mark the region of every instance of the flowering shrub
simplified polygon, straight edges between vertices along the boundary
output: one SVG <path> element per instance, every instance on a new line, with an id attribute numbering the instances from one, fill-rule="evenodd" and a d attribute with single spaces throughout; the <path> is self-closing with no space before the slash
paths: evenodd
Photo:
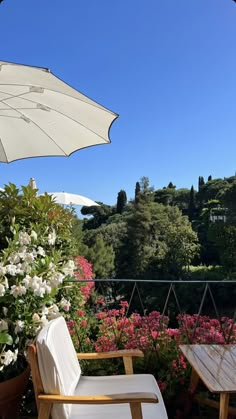
<path id="1" fill-rule="evenodd" d="M 56 249 L 56 243 L 61 240 L 57 235 L 55 229 L 42 228 L 38 225 L 33 226 L 28 230 L 22 229 L 17 225 L 11 228 L 13 236 L 8 242 L 8 247 L 4 249 L 0 258 L 0 378 L 0 382 L 12 377 L 22 370 L 25 364 L 25 358 L 24 353 L 27 343 L 33 339 L 41 326 L 54 317 L 58 315 L 60 308 L 55 302 L 55 297 L 65 278 L 73 275 L 75 265 L 73 261 L 63 255 L 61 250 Z"/>
<path id="2" fill-rule="evenodd" d="M 93 348 L 90 338 L 91 330 L 94 320 L 93 316 L 88 316 L 89 300 L 94 295 L 94 283 L 92 280 L 94 276 L 92 269 L 92 265 L 82 256 L 75 257 L 75 268 L 73 282 L 68 282 L 61 290 L 59 294 L 59 306 L 61 307 L 64 316 L 67 321 L 68 328 L 74 344 L 78 352 L 89 351 Z"/>
<path id="3" fill-rule="evenodd" d="M 99 329 L 98 336 L 95 342 L 95 350 L 99 352 L 121 349 L 133 349 L 137 348 L 143 351 L 145 356 L 143 359 L 136 361 L 136 370 L 141 372 L 150 373 L 155 375 L 162 391 L 170 395 L 175 394 L 176 386 L 180 384 L 184 384 L 186 373 L 186 364 L 182 355 L 179 351 L 178 346 L 181 336 L 179 330 L 168 328 L 169 319 L 167 316 L 163 316 L 158 312 L 154 311 L 144 317 L 137 313 L 133 313 L 128 317 L 126 317 L 126 311 L 128 306 L 128 302 L 120 302 L 120 309 L 114 309 L 100 312 L 96 315 L 99 322 Z"/>
<path id="4" fill-rule="evenodd" d="M 167 399 L 177 394 L 181 388 L 188 388 L 190 370 L 179 348 L 180 344 L 188 342 L 193 343 L 225 343 L 231 333 L 230 342 L 236 343 L 236 325 L 233 325 L 231 319 L 225 317 L 218 321 L 207 316 L 189 315 L 179 315 L 177 319 L 179 323 L 179 327 L 174 329 L 169 327 L 169 317 L 163 316 L 158 312 L 154 311 L 147 315 L 143 316 L 137 313 L 133 313 L 127 318 L 128 303 L 121 300 L 119 308 L 107 310 L 105 309 L 95 314 L 98 322 L 98 326 L 96 335 L 92 342 L 90 339 L 90 350 L 94 350 L 98 352 L 137 348 L 144 352 L 144 357 L 136 361 L 136 372 L 151 373 L 155 375 L 161 390 Z M 86 372 L 94 373 L 93 365 L 91 371 L 87 370 Z M 86 312 L 79 313 L 86 317 Z M 80 322 L 79 330 L 83 328 Z M 92 332 L 87 329 L 88 334 Z"/>
<path id="5" fill-rule="evenodd" d="M 191 343 L 196 343 L 209 344 L 213 343 L 218 344 L 231 343 L 235 343 L 236 335 L 236 324 L 231 319 L 227 317 L 223 317 L 219 320 L 217 319 L 213 319 L 208 316 L 199 316 L 195 314 L 191 316 L 187 314 L 182 315 L 178 315 L 177 319 L 178 319 L 180 327 L 179 329 L 182 336 L 186 335 L 188 339 Z"/>

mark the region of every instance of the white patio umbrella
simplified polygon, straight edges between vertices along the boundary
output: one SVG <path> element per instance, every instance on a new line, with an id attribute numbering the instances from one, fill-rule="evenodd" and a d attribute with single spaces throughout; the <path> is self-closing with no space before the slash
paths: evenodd
<path id="1" fill-rule="evenodd" d="M 66 205 L 70 205 L 89 206 L 99 206 L 99 204 L 92 200 L 86 197 L 80 195 L 63 192 L 49 192 L 48 195 L 51 195 L 55 201 L 56 202 L 60 204 Z"/>
<path id="2" fill-rule="evenodd" d="M 109 130 L 112 122 L 119 116 L 90 99 L 61 80 L 51 73 L 49 69 L 29 66 L 0 61 L 0 161 L 9 162 L 20 159 L 41 156 L 68 156 L 76 150 L 98 144 L 110 143 Z"/>

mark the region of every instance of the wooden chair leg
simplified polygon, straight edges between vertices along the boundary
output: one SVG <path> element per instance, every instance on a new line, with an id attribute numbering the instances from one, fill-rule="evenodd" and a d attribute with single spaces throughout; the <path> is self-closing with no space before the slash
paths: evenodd
<path id="1" fill-rule="evenodd" d="M 130 406 L 132 419 L 143 419 L 141 404 L 140 402 L 138 403 L 130 403 Z"/>
<path id="2" fill-rule="evenodd" d="M 196 391 L 199 381 L 199 377 L 195 370 L 192 368 L 190 381 L 190 385 L 189 390 L 192 395 L 194 395 Z"/>
<path id="3" fill-rule="evenodd" d="M 131 375 L 132 373 L 133 375 L 133 361 L 131 356 L 124 356 L 123 359 L 124 366 L 125 370 L 125 374 Z"/>
<path id="4" fill-rule="evenodd" d="M 38 419 L 49 419 L 50 417 L 50 416 L 52 405 L 51 403 L 44 403 L 40 402 L 39 407 Z"/>
<path id="5" fill-rule="evenodd" d="M 229 393 L 221 393 L 220 396 L 220 408 L 219 419 L 227 419 L 228 417 L 229 399 Z"/>

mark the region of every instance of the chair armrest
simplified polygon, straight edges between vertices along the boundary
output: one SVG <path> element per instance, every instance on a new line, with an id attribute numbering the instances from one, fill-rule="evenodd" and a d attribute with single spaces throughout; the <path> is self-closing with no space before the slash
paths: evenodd
<path id="1" fill-rule="evenodd" d="M 135 403 L 158 403 L 159 401 L 157 396 L 155 393 L 143 392 L 138 392 L 134 393 L 125 393 L 105 395 L 87 396 L 72 396 L 56 395 L 40 394 L 38 397 L 39 401 L 50 404 L 53 403 L 82 404 L 88 404 L 92 405 L 101 404 L 112 404 Z"/>
<path id="2" fill-rule="evenodd" d="M 133 362 L 132 358 L 135 357 L 144 357 L 144 356 L 143 352 L 139 350 L 135 350 L 131 349 L 132 350 L 120 350 L 107 352 L 85 353 L 78 353 L 77 355 L 78 359 L 90 360 L 91 359 L 105 359 L 122 357 L 126 374 L 133 374 Z"/>
<path id="3" fill-rule="evenodd" d="M 77 353 L 78 360 L 79 359 L 89 360 L 92 359 L 102 359 L 117 358 L 126 356 L 133 357 L 144 357 L 144 356 L 143 352 L 139 350 L 135 350 L 131 349 L 132 350 L 121 350 L 105 352 L 99 352 Z"/>

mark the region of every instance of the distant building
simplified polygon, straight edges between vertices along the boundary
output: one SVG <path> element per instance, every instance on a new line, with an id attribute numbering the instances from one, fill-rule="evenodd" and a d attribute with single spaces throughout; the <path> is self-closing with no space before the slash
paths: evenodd
<path id="1" fill-rule="evenodd" d="M 210 212 L 210 218 L 209 216 L 210 221 L 214 223 L 217 222 L 221 222 L 225 223 L 227 221 L 227 217 L 226 215 L 227 209 L 219 206 L 216 207 L 211 209 Z"/>

